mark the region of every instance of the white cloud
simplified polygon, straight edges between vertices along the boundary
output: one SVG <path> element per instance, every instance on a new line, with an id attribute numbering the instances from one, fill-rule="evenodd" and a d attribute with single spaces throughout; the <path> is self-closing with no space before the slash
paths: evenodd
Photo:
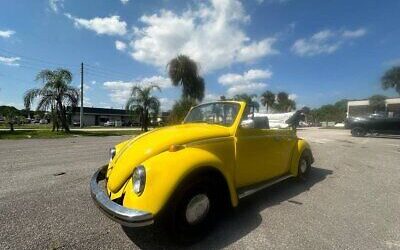
<path id="1" fill-rule="evenodd" d="M 221 95 L 220 95 L 213 93 L 206 93 L 204 97 L 203 102 L 209 102 L 216 101 L 220 99 Z"/>
<path id="2" fill-rule="evenodd" d="M 172 85 L 169 78 L 161 76 L 154 76 L 132 81 L 108 81 L 103 83 L 104 87 L 110 92 L 111 102 L 118 104 L 125 104 L 130 95 L 133 86 L 148 86 L 152 84 L 158 85 L 162 89 L 170 88 Z"/>
<path id="3" fill-rule="evenodd" d="M 237 94 L 245 93 L 250 94 L 257 94 L 268 86 L 265 82 L 260 82 L 260 80 L 270 79 L 272 76 L 272 72 L 269 70 L 251 69 L 241 74 L 233 74 L 231 73 L 225 74 L 219 77 L 218 82 L 224 86 L 228 86 L 227 95 L 231 97 Z"/>
<path id="4" fill-rule="evenodd" d="M 233 86 L 228 89 L 227 94 L 231 97 L 237 94 L 247 93 L 248 94 L 257 94 L 268 86 L 266 83 L 247 83 L 249 84 L 237 85 Z"/>
<path id="5" fill-rule="evenodd" d="M 171 110 L 173 105 L 174 105 L 175 101 L 175 100 L 169 98 L 163 97 L 161 98 L 159 98 L 160 104 L 160 109 L 163 111 Z"/>
<path id="6" fill-rule="evenodd" d="M 52 11 L 56 13 L 60 12 L 59 11 L 60 8 L 61 10 L 64 6 L 64 0 L 49 0 L 49 6 Z"/>
<path id="7" fill-rule="evenodd" d="M 16 33 L 15 31 L 11 30 L 0 30 L 0 37 L 3 38 L 9 38 Z"/>
<path id="8" fill-rule="evenodd" d="M 84 98 L 85 96 L 86 91 L 90 90 L 91 88 L 91 86 L 87 84 L 84 83 L 83 86 L 84 94 Z M 81 87 L 80 83 L 76 85 L 76 87 L 80 92 Z"/>
<path id="9" fill-rule="evenodd" d="M 79 18 L 75 17 L 70 14 L 66 13 L 65 16 L 74 21 L 75 27 L 80 28 L 85 28 L 89 30 L 95 31 L 98 35 L 124 35 L 128 32 L 126 28 L 127 24 L 125 21 L 121 21 L 119 16 L 116 15 L 108 17 L 100 18 L 102 17 L 96 17 L 92 19 L 87 19 Z"/>
<path id="10" fill-rule="evenodd" d="M 85 96 L 83 98 L 83 106 L 84 106 L 88 107 L 93 106 L 93 105 L 90 98 Z M 80 106 L 80 102 L 79 100 L 79 104 Z"/>
<path id="11" fill-rule="evenodd" d="M 130 0 L 120 0 L 123 5 L 124 5 L 128 4 Z"/>
<path id="12" fill-rule="evenodd" d="M 219 77 L 218 82 L 226 86 L 236 85 L 243 84 L 256 80 L 264 79 L 268 79 L 272 77 L 272 73 L 270 70 L 250 69 L 242 75 L 240 74 L 233 74 L 231 73 L 225 74 Z"/>
<path id="13" fill-rule="evenodd" d="M 17 66 L 21 65 L 19 63 L 20 57 L 6 57 L 0 56 L 0 64 L 4 64 L 10 66 Z"/>
<path id="14" fill-rule="evenodd" d="M 358 38 L 366 34 L 366 29 L 362 28 L 355 30 L 345 30 L 341 32 L 334 31 L 327 29 L 320 31 L 314 34 L 309 38 L 305 38 L 299 39 L 294 43 L 292 47 L 292 51 L 296 54 L 300 56 L 313 56 L 321 54 L 331 54 L 337 50 L 346 42 L 353 39 Z"/>
<path id="15" fill-rule="evenodd" d="M 91 84 L 94 85 L 97 83 L 94 79 L 92 82 L 91 80 Z"/>
<path id="16" fill-rule="evenodd" d="M 298 97 L 298 95 L 293 93 L 291 94 L 289 94 L 288 98 L 291 100 L 296 100 Z"/>
<path id="17" fill-rule="evenodd" d="M 125 43 L 121 41 L 117 40 L 116 42 L 115 40 L 115 45 L 116 49 L 120 51 L 124 51 L 127 47 L 126 43 Z"/>
<path id="18" fill-rule="evenodd" d="M 367 32 L 368 31 L 364 28 L 358 28 L 360 29 L 352 30 L 347 30 L 343 31 L 343 37 L 350 38 L 356 38 L 364 36 Z"/>
<path id="19" fill-rule="evenodd" d="M 249 38 L 243 30 L 242 25 L 249 23 L 250 18 L 246 13 L 240 1 L 236 0 L 211 0 L 207 3 L 200 3 L 195 6 L 179 14 L 168 10 L 162 10 L 158 13 L 150 15 L 144 15 L 139 19 L 143 23 L 143 27 L 134 27 L 135 38 L 130 44 L 132 50 L 131 55 L 136 60 L 160 67 L 165 67 L 169 60 L 179 54 L 187 54 L 196 61 L 200 63 L 202 70 L 206 72 L 225 67 L 237 62 L 250 62 L 263 57 L 277 53 L 277 51 L 272 47 L 276 40 L 273 38 L 265 38 L 259 41 L 255 41 Z"/>

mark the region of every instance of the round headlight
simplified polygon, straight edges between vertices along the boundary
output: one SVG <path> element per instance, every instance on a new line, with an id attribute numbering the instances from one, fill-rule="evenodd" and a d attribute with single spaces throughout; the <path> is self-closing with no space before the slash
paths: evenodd
<path id="1" fill-rule="evenodd" d="M 114 148 L 110 148 L 110 160 L 111 160 L 115 157 L 116 153 L 116 149 L 113 147 Z"/>
<path id="2" fill-rule="evenodd" d="M 133 191 L 138 195 L 140 195 L 143 193 L 145 186 L 146 178 L 146 174 L 144 166 L 140 166 L 136 167 L 133 173 L 132 178 Z"/>

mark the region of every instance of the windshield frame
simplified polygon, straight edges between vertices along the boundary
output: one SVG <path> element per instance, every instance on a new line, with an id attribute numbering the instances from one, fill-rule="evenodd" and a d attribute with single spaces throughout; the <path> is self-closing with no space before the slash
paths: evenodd
<path id="1" fill-rule="evenodd" d="M 242 106 L 239 102 L 229 101 L 215 101 L 217 102 L 213 102 L 203 103 L 196 106 L 192 107 L 186 115 L 183 121 L 182 120 L 182 124 L 190 124 L 201 123 L 226 127 L 230 127 L 234 126 L 241 115 L 241 112 Z M 237 111 L 236 115 L 231 124 L 226 124 L 226 125 L 218 123 L 209 123 L 205 121 L 203 122 L 188 122 L 186 121 L 192 111 L 197 108 L 208 105 L 212 105 L 213 104 L 224 104 L 228 105 L 237 106 Z"/>

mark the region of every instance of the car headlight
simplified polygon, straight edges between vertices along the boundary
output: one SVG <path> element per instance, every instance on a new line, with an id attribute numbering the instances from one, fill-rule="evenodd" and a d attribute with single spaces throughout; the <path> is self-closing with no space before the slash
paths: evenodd
<path id="1" fill-rule="evenodd" d="M 143 193 L 145 186 L 146 178 L 146 174 L 144 166 L 140 165 L 141 166 L 136 167 L 134 171 L 133 172 L 132 179 L 133 191 L 139 196 Z"/>
<path id="2" fill-rule="evenodd" d="M 111 160 L 115 157 L 116 153 L 116 151 L 115 147 L 111 148 L 110 149 L 110 160 Z"/>

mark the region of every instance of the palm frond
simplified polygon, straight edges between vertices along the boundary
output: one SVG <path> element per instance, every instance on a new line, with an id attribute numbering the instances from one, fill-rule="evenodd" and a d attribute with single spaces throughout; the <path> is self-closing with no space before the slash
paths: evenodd
<path id="1" fill-rule="evenodd" d="M 31 106 L 34 99 L 40 95 L 41 89 L 35 88 L 27 91 L 24 95 L 24 105 L 26 109 L 30 109 Z"/>

